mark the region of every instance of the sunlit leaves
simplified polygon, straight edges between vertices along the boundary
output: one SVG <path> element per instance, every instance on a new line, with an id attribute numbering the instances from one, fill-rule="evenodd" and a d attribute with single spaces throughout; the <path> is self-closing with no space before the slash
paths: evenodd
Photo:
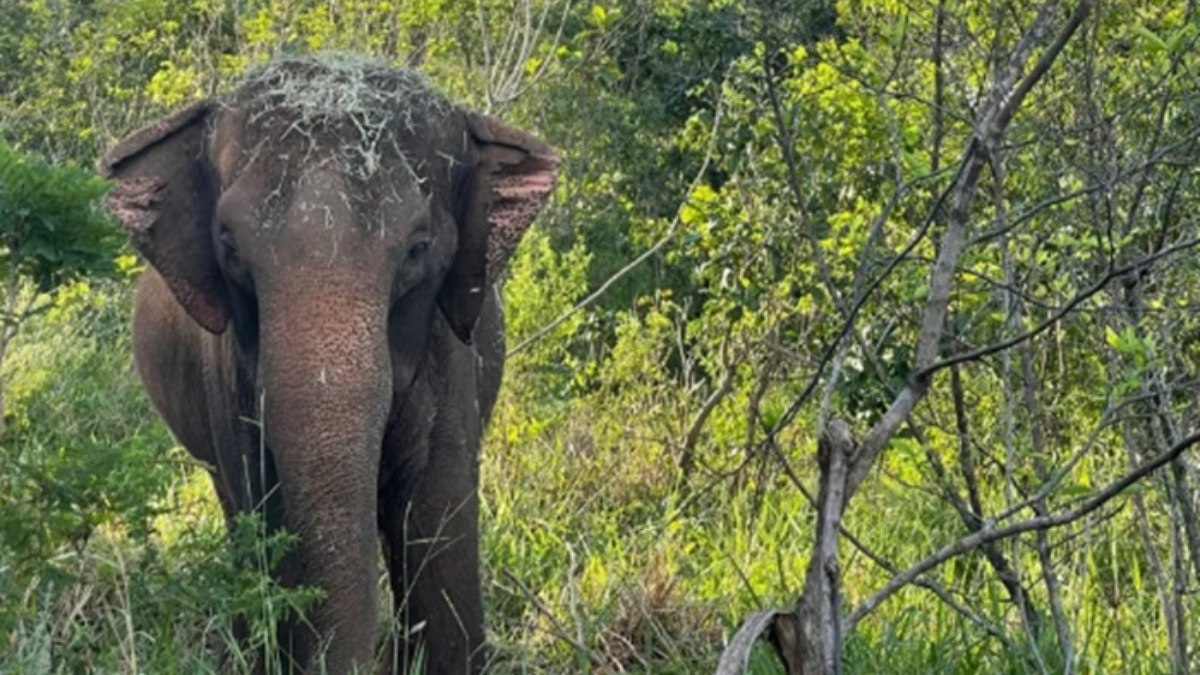
<path id="1" fill-rule="evenodd" d="M 163 63 L 161 68 L 155 73 L 146 87 L 146 93 L 151 101 L 168 108 L 178 107 L 181 103 L 198 98 L 200 93 L 200 79 L 195 72 L 189 69 L 176 67 L 173 63 L 168 61 Z"/>

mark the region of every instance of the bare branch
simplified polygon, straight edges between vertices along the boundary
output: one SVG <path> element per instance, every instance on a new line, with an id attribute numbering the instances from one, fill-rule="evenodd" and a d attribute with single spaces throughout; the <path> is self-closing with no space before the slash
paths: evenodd
<path id="1" fill-rule="evenodd" d="M 1113 280 L 1144 268 L 1163 258 L 1200 244 L 1200 238 L 1194 238 L 1154 253 L 1130 264 L 1111 270 L 1093 285 L 1076 296 L 1045 320 L 1033 328 L 1009 339 L 973 350 L 954 355 L 920 370 L 913 376 L 913 380 L 926 380 L 938 371 L 957 364 L 977 360 L 998 352 L 1003 351 L 1040 334 L 1055 324 L 1081 304 L 1101 291 Z"/>
<path id="2" fill-rule="evenodd" d="M 966 244 L 966 230 L 979 178 L 986 159 L 985 153 L 998 143 L 1021 102 L 1046 72 L 1061 48 L 1078 27 L 1079 22 L 1072 20 L 1061 30 L 1054 43 L 1031 73 L 1013 90 L 1013 83 L 1041 35 L 1047 28 L 1056 2 L 1052 0 L 1042 6 L 1034 23 L 1019 43 L 1008 65 L 993 87 L 988 110 L 984 112 L 965 153 L 960 177 L 956 182 L 955 194 L 929 286 L 930 290 L 922 321 L 917 346 L 916 368 L 919 373 L 899 395 L 865 439 L 848 476 L 848 497 L 852 496 L 868 473 L 876 458 L 914 407 L 926 394 L 929 384 L 928 370 L 935 360 L 949 304 L 950 290 L 958 260 Z M 1091 0 L 1082 0 L 1076 13 L 1082 19 L 1091 8 Z"/>
<path id="3" fill-rule="evenodd" d="M 868 614 L 894 593 L 920 575 L 950 559 L 975 549 L 984 544 L 1035 530 L 1053 528 L 1073 523 L 1096 510 L 1150 474 L 1169 463 L 1200 440 L 1200 430 L 1179 441 L 1168 451 L 1146 461 L 1120 479 L 1114 481 L 1074 509 L 1057 514 L 1032 518 L 1002 527 L 989 526 L 978 532 L 951 543 L 898 575 L 860 605 L 843 623 L 843 633 L 850 631 Z"/>
<path id="4" fill-rule="evenodd" d="M 552 628 L 551 632 L 560 640 L 569 646 L 595 666 L 599 667 L 605 665 L 587 647 L 571 637 L 568 632 L 557 617 L 533 591 L 517 577 L 507 570 L 500 571 L 504 577 L 517 586 L 526 597 L 547 620 Z"/>

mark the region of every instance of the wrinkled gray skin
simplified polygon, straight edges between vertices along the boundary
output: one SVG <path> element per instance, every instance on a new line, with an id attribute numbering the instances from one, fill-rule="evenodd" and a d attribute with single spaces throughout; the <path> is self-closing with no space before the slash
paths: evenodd
<path id="1" fill-rule="evenodd" d="M 341 70 L 315 59 L 278 63 L 222 101 L 202 103 L 131 136 L 101 161 L 103 171 L 118 180 L 110 203 L 150 266 L 138 282 L 134 320 L 135 363 L 152 401 L 182 445 L 208 466 L 226 516 L 259 509 L 272 528 L 286 527 L 301 539 L 276 572 L 285 584 L 317 586 L 326 594 L 305 622 L 280 628 L 284 663 L 298 671 L 339 673 L 404 666 L 419 645 L 430 673 L 476 672 L 483 667 L 483 632 L 478 549 L 478 453 L 481 430 L 496 397 L 503 360 L 502 320 L 493 285 L 500 268 L 550 191 L 558 160 L 547 145 L 491 118 L 462 111 L 413 86 L 413 76 L 365 61 Z M 415 630 L 415 638 L 380 651 L 376 568 L 381 542 L 402 624 Z M 363 105 L 294 98 L 309 89 L 341 86 Z"/>

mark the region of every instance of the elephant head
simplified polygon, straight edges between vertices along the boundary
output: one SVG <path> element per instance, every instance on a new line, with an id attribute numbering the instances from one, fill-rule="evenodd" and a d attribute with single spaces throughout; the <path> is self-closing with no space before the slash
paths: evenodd
<path id="1" fill-rule="evenodd" d="M 336 672 L 367 661 L 375 642 L 377 479 L 381 439 L 391 410 L 417 372 L 435 325 L 449 326 L 446 334 L 469 343 L 485 293 L 552 190 L 559 160 L 548 145 L 495 119 L 453 107 L 411 73 L 366 60 L 329 57 L 279 60 L 250 75 L 229 96 L 199 103 L 124 140 L 100 162 L 103 172 L 117 180 L 110 203 L 135 245 L 197 325 L 236 346 L 240 370 L 254 382 L 263 438 L 273 457 L 287 526 L 301 536 L 296 582 L 320 586 L 327 594 L 311 618 L 318 637 L 330 640 L 326 657 Z"/>

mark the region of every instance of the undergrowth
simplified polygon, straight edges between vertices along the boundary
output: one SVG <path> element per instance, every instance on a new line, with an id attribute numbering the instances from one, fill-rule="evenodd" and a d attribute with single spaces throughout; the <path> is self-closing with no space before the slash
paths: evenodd
<path id="1" fill-rule="evenodd" d="M 271 645 L 273 624 L 312 605 L 313 590 L 279 588 L 264 571 L 292 542 L 286 537 L 263 538 L 258 521 L 244 518 L 229 539 L 205 473 L 176 446 L 152 412 L 131 369 L 127 288 L 74 286 L 19 339 L 6 371 L 13 385 L 10 431 L 0 448 L 0 673 L 195 673 L 248 672 L 256 648 Z M 724 642 L 742 618 L 755 609 L 789 606 L 801 587 L 811 536 L 812 512 L 802 496 L 779 477 L 747 482 L 741 489 L 706 477 L 683 484 L 657 421 L 670 419 L 671 401 L 654 393 L 652 368 L 640 373 L 644 387 L 581 383 L 561 342 L 551 340 L 514 358 L 489 432 L 483 467 L 482 542 L 492 673 L 595 672 L 710 673 Z M 971 602 L 992 616 L 1008 616 L 1004 641 L 988 639 L 925 590 L 908 588 L 863 623 L 846 644 L 845 673 L 1022 673 L 1039 661 L 1053 669 L 1053 645 L 1031 646 L 993 584 Z M 886 475 L 866 486 L 847 519 L 863 542 L 894 560 L 913 561 L 934 547 L 934 540 L 897 537 L 898 530 L 953 534 L 954 519 L 920 491 L 898 489 Z M 586 257 L 580 249 L 559 255 L 535 232 L 513 265 L 508 294 L 514 336 L 563 310 L 585 284 Z M 1122 654 L 1161 653 L 1162 632 L 1122 604 L 1120 614 L 1106 615 L 1094 586 L 1070 590 L 1069 600 L 1099 629 L 1080 638 L 1090 640 L 1081 672 L 1106 672 L 1118 662 L 1130 673 L 1167 672 L 1157 659 L 1128 659 Z M 654 327 L 632 314 L 608 365 L 653 363 Z M 849 548 L 843 560 L 846 598 L 859 601 L 887 579 L 888 573 Z M 1136 558 L 1116 544 L 1091 563 L 1095 578 L 1116 573 L 1133 593 L 1143 581 L 1125 567 Z M 782 673 L 768 646 L 760 645 L 751 663 L 754 674 Z M 980 571 L 978 561 L 965 559 L 941 572 L 947 584 Z M 230 543 L 256 564 L 234 567 Z M 234 620 L 246 622 L 248 640 L 234 640 Z M 802 455 L 795 466 L 807 477 L 815 468 Z M 556 281 L 543 289 L 546 269 Z"/>

